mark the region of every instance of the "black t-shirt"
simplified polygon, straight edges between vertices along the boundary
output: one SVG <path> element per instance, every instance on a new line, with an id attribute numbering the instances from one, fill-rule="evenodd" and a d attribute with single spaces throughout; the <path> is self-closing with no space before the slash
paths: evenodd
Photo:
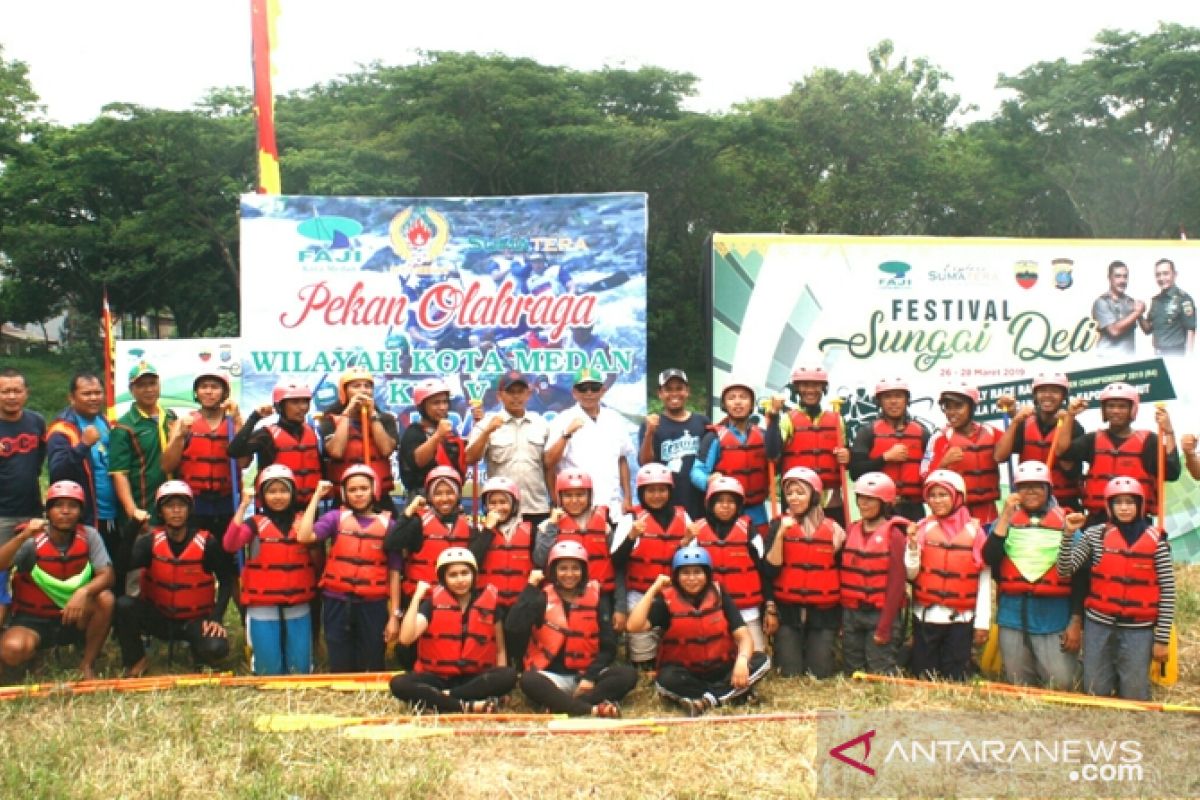
<path id="1" fill-rule="evenodd" d="M 0 517 L 29 517 L 41 516 L 43 508 L 39 479 L 45 456 L 45 438 L 46 424 L 42 416 L 26 409 L 16 421 L 0 420 Z"/>
<path id="2" fill-rule="evenodd" d="M 686 421 L 676 421 L 663 414 L 653 436 L 653 451 L 655 460 L 668 466 L 674 476 L 674 484 L 671 501 L 673 505 L 682 506 L 693 521 L 704 517 L 704 494 L 693 486 L 690 479 L 690 471 L 699 452 L 701 442 L 710 423 L 707 417 L 693 412 Z M 646 427 L 644 421 L 639 430 L 639 443 L 645 439 Z"/>
<path id="3" fill-rule="evenodd" d="M 406 426 L 399 443 L 399 468 L 401 481 L 408 492 L 423 492 L 425 479 L 430 472 L 439 465 L 436 456 L 423 466 L 416 464 L 415 451 L 430 438 L 430 434 L 418 421 Z M 452 462 L 456 464 L 465 446 L 460 437 L 456 435 L 442 440 L 441 447 Z"/>

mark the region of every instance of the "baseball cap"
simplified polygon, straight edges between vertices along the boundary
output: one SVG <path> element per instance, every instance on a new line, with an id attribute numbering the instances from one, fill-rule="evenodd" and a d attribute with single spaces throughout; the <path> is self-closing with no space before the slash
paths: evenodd
<path id="1" fill-rule="evenodd" d="M 589 367 L 585 367 L 576 372 L 574 377 L 573 386 L 577 386 L 587 383 L 598 383 L 603 384 L 605 381 L 605 376 L 598 371 Z"/>
<path id="2" fill-rule="evenodd" d="M 683 370 L 676 368 L 669 368 L 659 373 L 658 378 L 658 384 L 660 388 L 665 386 L 670 380 L 677 378 L 687 385 L 689 382 L 688 377 Z"/>
<path id="3" fill-rule="evenodd" d="M 127 382 L 131 385 L 141 378 L 147 376 L 159 377 L 159 373 L 154 366 L 145 361 L 141 361 L 130 370 Z"/>
<path id="4" fill-rule="evenodd" d="M 527 376 L 520 372 L 515 370 L 511 370 L 502 374 L 498 379 L 497 386 L 499 391 L 504 391 L 514 384 L 520 383 L 529 386 L 530 382 Z"/>

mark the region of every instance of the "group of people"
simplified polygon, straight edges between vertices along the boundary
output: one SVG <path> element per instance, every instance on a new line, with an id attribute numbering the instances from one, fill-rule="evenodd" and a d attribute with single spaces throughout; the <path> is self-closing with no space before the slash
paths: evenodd
<path id="1" fill-rule="evenodd" d="M 517 686 L 537 706 L 574 715 L 616 716 L 642 671 L 653 671 L 658 692 L 693 714 L 755 699 L 755 686 L 769 671 L 825 678 L 842 669 L 963 679 L 991 624 L 994 582 L 1005 673 L 1013 682 L 1073 687 L 1081 644 L 1083 688 L 1089 692 L 1144 698 L 1148 663 L 1163 659 L 1173 619 L 1174 589 L 1167 538 L 1153 523 L 1162 481 L 1179 478 L 1181 465 L 1167 411 L 1155 411 L 1161 434 L 1133 429 L 1139 398 L 1131 386 L 1111 384 L 1099 396 L 1107 427 L 1087 434 L 1074 419 L 1087 403 L 1069 399 L 1066 377 L 1046 374 L 1034 380 L 1034 406 L 1017 409 L 1003 432 L 974 420 L 980 393 L 970 385 L 951 386 L 939 397 L 948 427 L 932 436 L 908 415 L 909 388 L 903 379 L 884 379 L 875 388 L 881 416 L 848 443 L 837 409 L 823 408 L 829 377 L 817 366 L 792 373 L 793 407 L 777 395 L 760 404 L 750 383 L 723 386 L 718 423 L 688 410 L 689 383 L 682 369 L 658 375 L 662 413 L 646 416 L 635 452 L 616 413 L 602 403 L 607 377 L 584 368 L 573 379 L 574 406 L 549 421 L 527 409 L 531 381 L 516 371 L 499 376 L 495 414 L 476 406 L 470 439 L 462 439 L 449 420 L 450 388 L 439 379 L 424 380 L 413 391 L 419 416 L 400 433 L 396 418 L 377 406 L 372 373 L 353 367 L 339 377 L 337 401 L 313 422 L 309 387 L 283 380 L 267 404 L 242 419 L 222 371 L 204 372 L 193 381 L 196 410 L 181 416 L 161 407 L 158 371 L 142 362 L 128 374 L 133 405 L 111 428 L 105 420 L 103 386 L 94 374 L 73 377 L 68 406 L 49 426 L 27 409 L 24 377 L 0 370 L 0 462 L 0 569 L 13 569 L 10 624 L 0 637 L 0 660 L 14 668 L 49 646 L 77 642 L 87 679 L 112 626 L 127 676 L 146 671 L 145 636 L 185 642 L 197 664 L 217 664 L 228 656 L 227 606 L 236 602 L 257 674 L 310 673 L 321 641 L 330 672 L 381 671 L 391 644 L 405 670 L 390 681 L 396 698 L 443 711 L 490 712 Z M 1001 507 L 999 465 L 1017 456 L 1012 492 Z M 1195 437 L 1183 437 L 1187 468 L 1200 478 Z M 45 459 L 52 480 L 43 500 L 36 481 Z M 253 489 L 241 487 L 252 459 L 258 467 Z M 489 477 L 475 482 L 469 468 L 482 461 Z M 469 507 L 462 495 L 470 477 L 476 488 Z M 405 492 L 397 495 L 393 457 Z"/>
<path id="2" fill-rule="evenodd" d="M 1135 351 L 1135 338 L 1138 330 L 1151 337 L 1155 355 L 1178 356 L 1193 353 L 1195 343 L 1197 312 L 1194 300 L 1176 284 L 1177 272 L 1173 260 L 1162 258 L 1154 264 L 1154 278 L 1161 292 L 1152 298 L 1149 306 L 1127 294 L 1130 268 L 1122 261 L 1111 261 L 1107 270 L 1109 289 L 1093 302 L 1092 315 L 1099 333 L 1098 348 L 1101 353 L 1132 355 Z"/>

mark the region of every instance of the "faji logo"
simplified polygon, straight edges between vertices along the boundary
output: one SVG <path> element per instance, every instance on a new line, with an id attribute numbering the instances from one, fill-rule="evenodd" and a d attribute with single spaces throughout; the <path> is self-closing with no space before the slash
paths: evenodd
<path id="1" fill-rule="evenodd" d="M 902 289 L 911 287 L 912 282 L 908 275 L 912 268 L 908 263 L 899 261 L 887 261 L 879 264 L 877 268 L 888 277 L 881 277 L 878 283 L 879 287 L 885 289 Z"/>
<path id="2" fill-rule="evenodd" d="M 829 751 L 829 755 L 836 759 L 873 777 L 877 772 L 865 762 L 870 755 L 871 749 L 871 740 L 876 734 L 876 730 L 871 730 L 836 746 Z M 862 762 L 848 755 L 845 751 L 855 748 L 858 744 L 863 744 L 863 751 Z"/>
<path id="3" fill-rule="evenodd" d="M 363 225 L 355 219 L 337 216 L 316 216 L 300 223 L 297 227 L 297 232 L 311 243 L 299 251 L 298 258 L 299 263 L 319 268 L 324 267 L 331 270 L 344 269 L 356 269 L 362 260 L 362 253 L 356 239 L 363 231 Z"/>

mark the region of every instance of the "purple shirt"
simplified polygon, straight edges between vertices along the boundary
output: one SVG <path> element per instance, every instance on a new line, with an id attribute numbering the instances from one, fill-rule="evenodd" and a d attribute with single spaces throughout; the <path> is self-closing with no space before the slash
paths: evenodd
<path id="1" fill-rule="evenodd" d="M 317 540 L 323 542 L 336 536 L 343 509 L 333 509 L 322 515 L 314 525 L 314 534 Z M 387 564 L 389 570 L 401 571 L 403 567 L 403 555 L 398 552 L 387 553 Z M 372 524 L 378 515 L 374 514 L 362 515 L 355 514 L 356 519 L 359 525 L 364 528 Z M 328 597 L 343 600 L 347 598 L 345 594 L 324 590 L 323 594 Z M 398 522 L 393 516 L 389 522 L 385 535 L 393 530 Z"/>

